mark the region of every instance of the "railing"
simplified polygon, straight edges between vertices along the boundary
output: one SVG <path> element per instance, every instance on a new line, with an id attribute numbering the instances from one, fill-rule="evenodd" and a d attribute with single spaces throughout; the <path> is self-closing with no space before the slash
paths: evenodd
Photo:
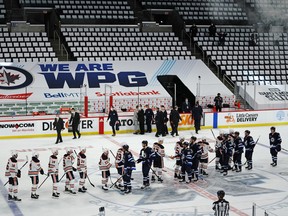
<path id="1" fill-rule="evenodd" d="M 61 50 L 61 38 L 59 34 L 55 29 L 54 31 L 54 35 L 53 33 L 54 37 L 54 39 L 53 37 L 54 41 L 58 39 L 59 42 L 58 45 L 59 50 Z"/>
<path id="2" fill-rule="evenodd" d="M 64 54 L 63 51 L 65 51 L 66 55 L 66 60 L 69 61 L 69 53 L 64 45 L 65 44 L 61 44 L 61 56 L 65 55 Z"/>

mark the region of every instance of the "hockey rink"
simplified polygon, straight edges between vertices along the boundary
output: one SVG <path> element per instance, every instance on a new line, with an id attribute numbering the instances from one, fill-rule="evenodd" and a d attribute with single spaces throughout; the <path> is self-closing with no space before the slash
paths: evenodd
<path id="1" fill-rule="evenodd" d="M 244 134 L 244 130 L 249 129 L 255 141 L 260 136 L 254 151 L 253 162 L 253 169 L 248 171 L 243 167 L 241 174 L 229 171 L 227 177 L 215 171 L 215 160 L 210 164 L 208 170 L 209 175 L 196 183 L 180 183 L 174 179 L 174 167 L 175 161 L 166 157 L 174 154 L 174 146 L 179 137 L 166 136 L 164 140 L 165 152 L 166 152 L 164 174 L 163 173 L 164 182 L 159 184 L 157 180 L 147 189 L 141 191 L 142 180 L 141 163 L 137 165 L 137 170 L 133 172 L 132 193 L 123 195 L 117 188 L 111 188 L 106 192 L 101 189 L 101 173 L 98 166 L 99 159 L 104 148 L 111 150 L 116 154 L 117 150 L 124 142 L 128 144 L 136 161 L 140 152 L 142 140 L 147 140 L 150 146 L 159 139 L 152 133 L 143 135 L 123 134 L 118 134 L 114 137 L 107 135 L 83 136 L 79 139 L 75 140 L 67 136 L 63 137 L 63 143 L 55 145 L 55 138 L 16 139 L 0 140 L 1 149 L 0 154 L 0 187 L 1 191 L 0 202 L 0 215 L 7 216 L 13 215 L 18 216 L 42 216 L 61 215 L 94 216 L 99 215 L 99 207 L 105 207 L 105 216 L 145 216 L 213 216 L 212 203 L 217 200 L 216 192 L 222 188 L 226 193 L 225 199 L 230 202 L 230 215 L 252 215 L 252 202 L 257 204 L 256 216 L 264 215 L 266 209 L 269 216 L 288 216 L 288 152 L 283 150 L 278 155 L 278 167 L 270 167 L 271 160 L 268 136 L 270 127 L 234 128 L 239 131 L 242 138 Z M 51 149 L 57 147 L 59 151 L 58 160 L 64 155 L 66 147 L 72 147 L 79 153 L 79 145 L 87 148 L 86 152 L 89 178 L 96 187 L 92 187 L 86 180 L 87 192 L 74 195 L 64 193 L 65 178 L 59 184 L 60 199 L 52 199 L 52 180 L 48 179 L 37 192 L 40 196 L 38 200 L 30 199 L 31 187 L 31 182 L 28 176 L 28 164 L 22 170 L 22 176 L 19 180 L 19 192 L 18 197 L 22 199 L 22 202 L 7 201 L 8 187 L 3 187 L 7 180 L 5 176 L 5 169 L 11 150 L 19 151 L 18 155 L 19 167 L 26 161 L 26 154 L 31 161 L 32 151 L 38 151 L 42 168 L 47 172 L 49 156 L 51 155 Z M 197 135 L 191 131 L 179 131 L 180 136 L 184 136 L 187 142 L 193 134 L 198 138 L 206 137 L 210 144 L 214 149 L 215 141 L 210 130 L 201 130 Z M 277 126 L 275 131 L 280 132 L 282 139 L 282 147 L 288 149 L 287 141 L 288 137 L 287 126 Z M 109 181 L 109 188 L 118 177 L 115 166 L 111 166 L 112 177 Z M 63 175 L 62 160 L 59 169 L 59 177 Z M 79 176 L 75 171 L 76 183 L 77 192 Z M 209 160 L 214 158 L 215 153 L 209 153 Z M 214 129 L 215 136 L 219 135 L 219 129 Z M 114 164 L 114 157 L 110 154 L 112 164 Z M 40 184 L 46 176 L 40 176 Z M 243 153 L 242 164 L 246 161 Z M 222 129 L 228 133 L 230 129 Z"/>

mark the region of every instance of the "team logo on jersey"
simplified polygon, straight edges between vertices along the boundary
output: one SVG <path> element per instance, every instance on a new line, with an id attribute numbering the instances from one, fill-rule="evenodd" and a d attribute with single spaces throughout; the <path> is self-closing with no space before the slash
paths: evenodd
<path id="1" fill-rule="evenodd" d="M 27 71 L 21 68 L 16 67 L 12 66 L 0 66 L 0 89 L 9 90 L 18 89 L 23 88 L 30 85 L 33 81 L 33 78 L 31 74 Z"/>

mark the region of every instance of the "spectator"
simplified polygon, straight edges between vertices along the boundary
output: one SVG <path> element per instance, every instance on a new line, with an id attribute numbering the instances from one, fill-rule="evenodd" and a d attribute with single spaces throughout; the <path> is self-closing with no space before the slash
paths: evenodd
<path id="1" fill-rule="evenodd" d="M 190 35 L 191 38 L 194 43 L 194 37 L 196 37 L 198 32 L 198 28 L 194 22 L 192 25 L 193 26 L 191 26 L 189 31 Z"/>
<path id="2" fill-rule="evenodd" d="M 79 139 L 81 137 L 81 133 L 79 132 L 80 116 L 78 112 L 77 113 L 73 107 L 71 110 L 71 116 L 69 122 L 69 123 L 72 127 L 73 137 L 74 135 L 73 139 L 74 139 L 78 138 L 76 136 L 76 132 L 78 136 Z"/>
<path id="3" fill-rule="evenodd" d="M 201 123 L 201 119 L 203 116 L 203 110 L 201 106 L 200 107 L 198 100 L 195 105 L 192 109 L 192 118 L 194 121 L 194 125 L 196 134 L 198 134 L 198 132 L 201 128 L 200 127 Z"/>
<path id="4" fill-rule="evenodd" d="M 152 120 L 154 119 L 154 115 L 153 110 L 149 107 L 148 103 L 146 106 L 145 104 L 145 114 L 147 129 L 147 133 L 151 133 L 152 131 Z"/>
<path id="5" fill-rule="evenodd" d="M 219 40 L 219 45 L 221 46 L 225 45 L 225 41 L 226 39 L 227 33 L 226 33 L 222 31 L 219 33 L 217 33 Z"/>
<path id="6" fill-rule="evenodd" d="M 134 125 L 134 133 L 132 134 L 138 134 L 139 133 L 139 129 L 138 114 L 138 110 L 139 106 L 137 104 L 136 109 L 134 109 L 133 119 Z"/>
<path id="7" fill-rule="evenodd" d="M 142 109 L 142 105 L 140 105 L 138 109 L 138 111 L 137 115 L 139 126 L 141 136 L 142 135 L 144 134 L 144 120 L 145 122 L 144 114 L 144 110 Z"/>
<path id="8" fill-rule="evenodd" d="M 216 112 L 221 112 L 222 111 L 222 107 L 223 99 L 220 94 L 219 92 L 216 97 L 214 99 L 216 110 Z"/>
<path id="9" fill-rule="evenodd" d="M 182 104 L 182 113 L 190 113 L 191 111 L 191 105 L 189 101 L 188 102 L 188 98 L 186 98 L 184 102 Z"/>
<path id="10" fill-rule="evenodd" d="M 211 37 L 215 37 L 217 29 L 215 25 L 213 24 L 215 23 L 211 23 L 211 24 L 208 29 L 209 31 L 209 36 Z"/>
<path id="11" fill-rule="evenodd" d="M 64 123 L 63 119 L 58 115 L 60 114 L 57 114 L 55 119 L 54 120 L 53 125 L 53 129 L 57 131 L 57 138 L 55 144 L 59 144 L 57 143 L 61 142 L 59 143 L 63 142 L 62 138 L 61 131 L 64 130 Z"/>
<path id="12" fill-rule="evenodd" d="M 113 132 L 112 136 L 115 136 L 116 134 L 115 128 L 116 124 L 119 124 L 118 114 L 116 110 L 115 110 L 113 106 L 112 105 L 108 115 L 107 122 L 110 119 L 109 125 L 112 127 L 112 132 Z"/>
<path id="13" fill-rule="evenodd" d="M 251 32 L 249 43 L 250 46 L 254 46 L 258 45 L 259 39 L 258 33 L 255 31 L 252 33 Z"/>
<path id="14" fill-rule="evenodd" d="M 178 127 L 179 121 L 183 121 L 182 120 L 180 116 L 178 111 L 178 107 L 176 106 L 175 105 L 174 109 L 171 110 L 169 118 L 171 127 L 172 127 L 172 130 L 171 135 L 174 137 L 176 133 L 176 136 L 179 136 L 178 131 Z"/>
<path id="15" fill-rule="evenodd" d="M 168 120 L 167 113 L 167 112 L 164 105 L 161 105 L 161 109 L 164 115 L 164 131 L 165 135 L 168 135 L 169 134 L 168 129 L 167 123 L 169 119 Z"/>

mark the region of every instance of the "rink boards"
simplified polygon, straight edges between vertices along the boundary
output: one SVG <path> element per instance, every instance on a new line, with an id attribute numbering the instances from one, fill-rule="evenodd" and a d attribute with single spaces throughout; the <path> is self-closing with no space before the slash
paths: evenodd
<path id="1" fill-rule="evenodd" d="M 201 124 L 203 128 L 230 128 L 239 127 L 281 125 L 288 124 L 288 109 L 284 109 L 280 110 L 247 111 L 224 112 L 216 113 L 205 112 Z M 55 136 L 56 132 L 53 128 L 53 124 L 54 118 L 50 116 L 44 116 L 42 117 L 31 117 L 7 118 L 0 120 L 0 139 L 13 138 L 23 138 Z M 112 132 L 108 121 L 107 120 L 107 115 L 101 114 L 91 117 L 81 117 L 80 130 L 83 135 L 108 134 Z M 130 133 L 134 131 L 134 126 L 133 113 L 119 113 L 119 119 L 121 124 L 120 129 L 117 133 Z M 194 123 L 190 114 L 180 114 L 182 120 L 179 124 L 179 130 L 194 130 Z M 61 133 L 65 136 L 70 135 L 68 132 L 68 125 L 69 115 L 63 115 L 62 117 L 65 122 L 65 130 Z M 153 131 L 157 127 L 153 124 Z M 168 121 L 168 129 L 170 125 Z"/>

